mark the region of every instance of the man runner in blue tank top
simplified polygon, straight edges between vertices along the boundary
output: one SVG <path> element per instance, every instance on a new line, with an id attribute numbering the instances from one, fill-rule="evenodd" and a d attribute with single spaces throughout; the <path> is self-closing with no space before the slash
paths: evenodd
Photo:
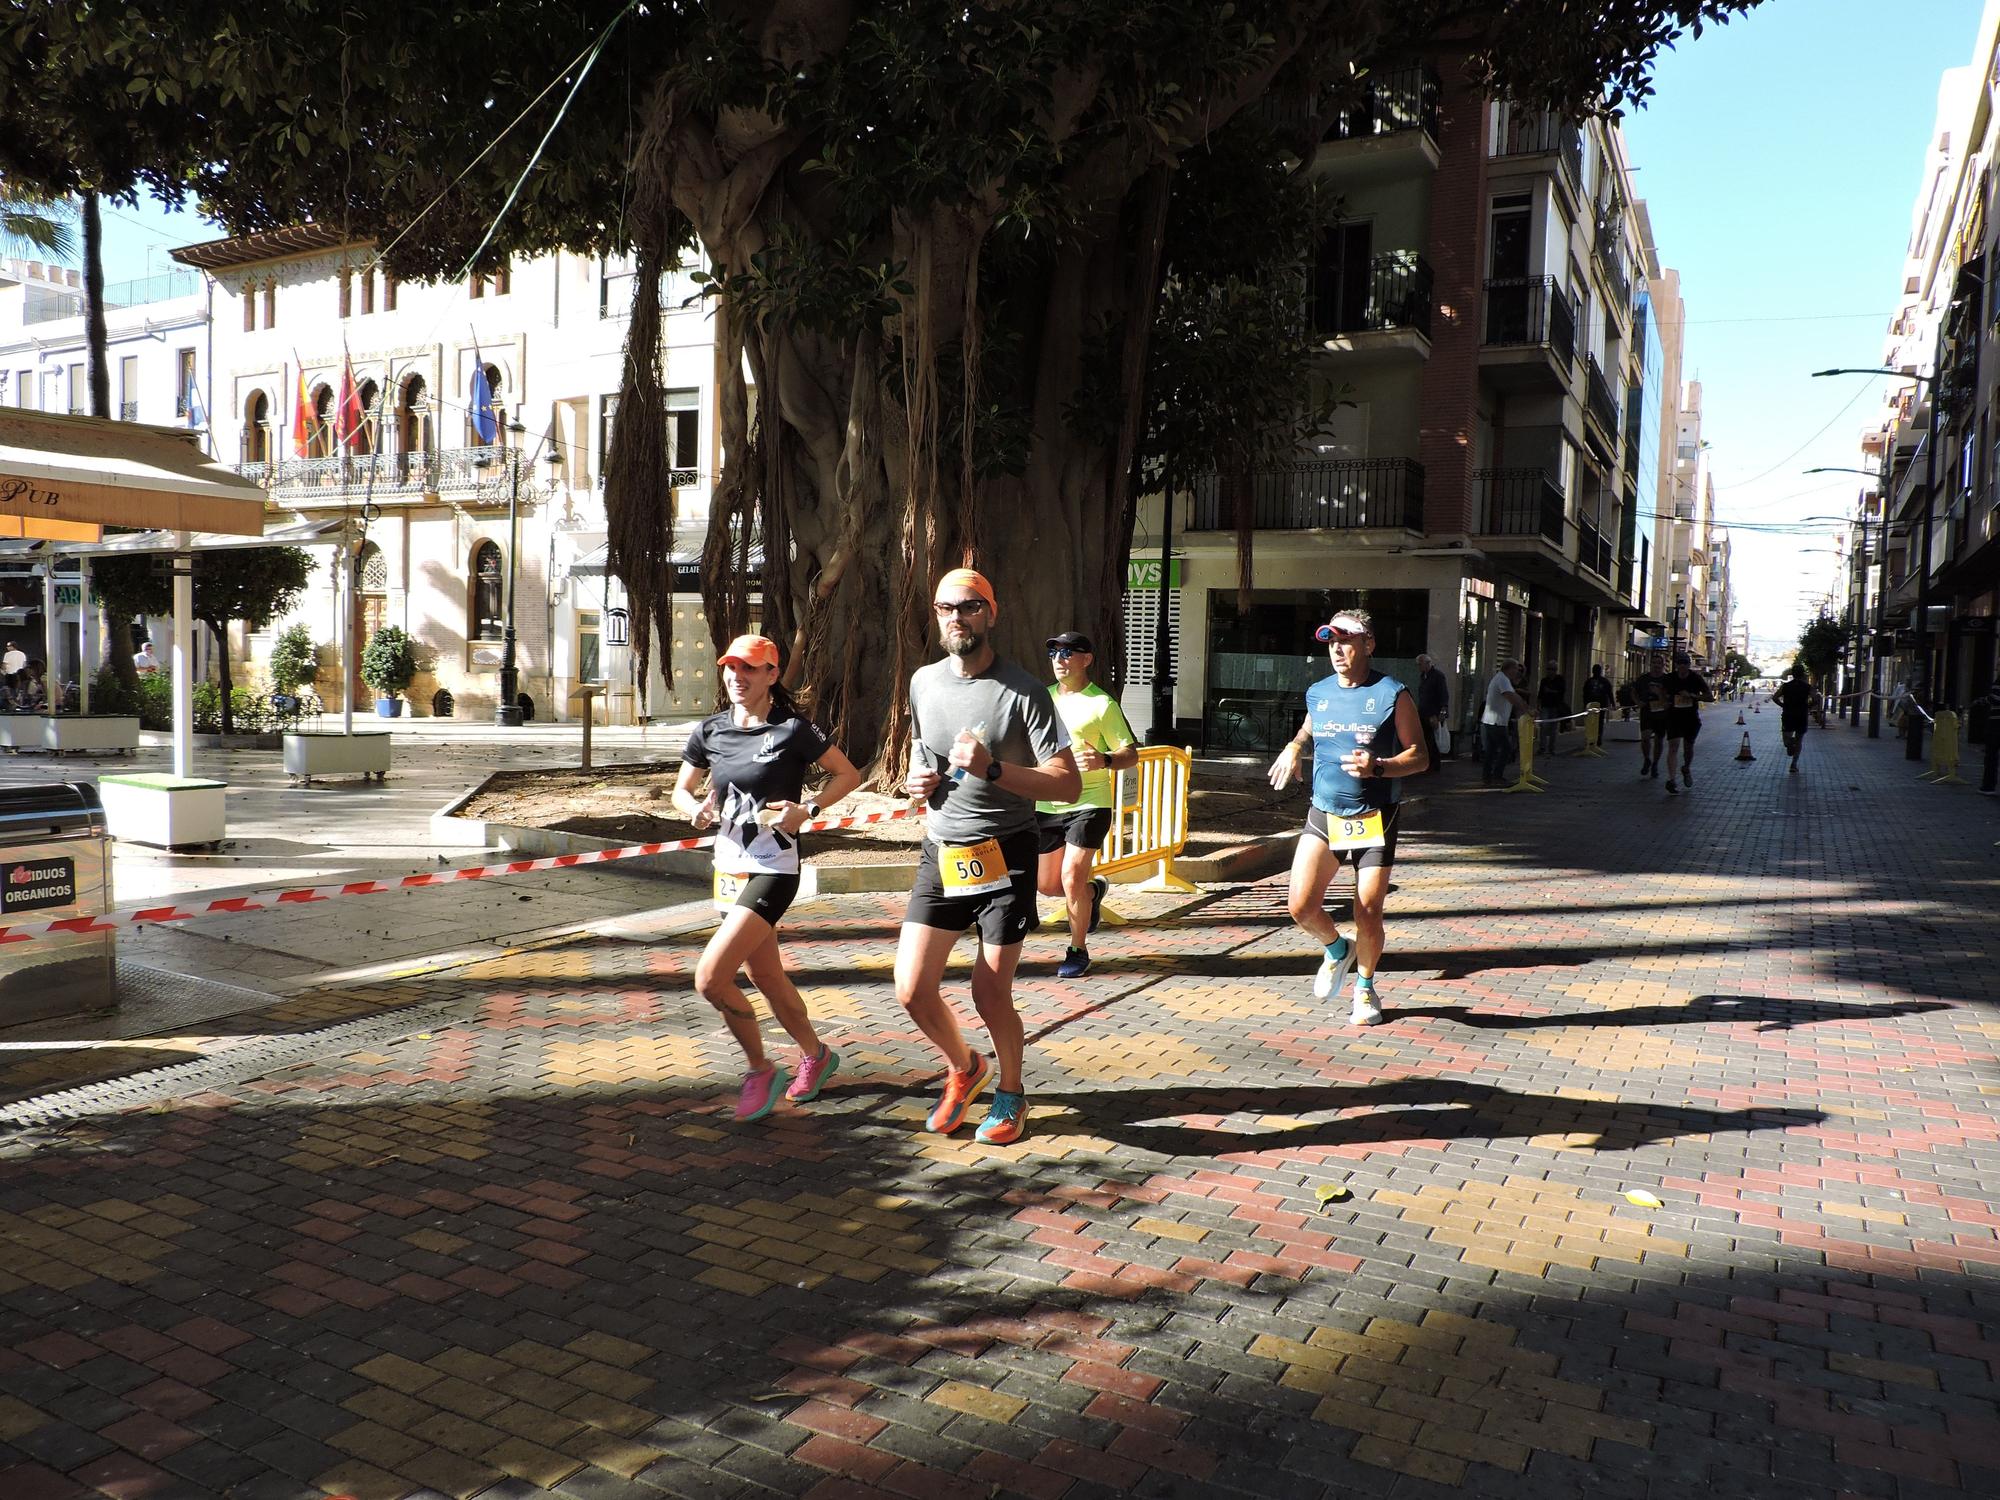
<path id="1" fill-rule="evenodd" d="M 1299 776 L 1310 745 L 1312 801 L 1291 869 L 1288 910 L 1297 925 L 1325 947 L 1312 992 L 1321 1000 L 1337 994 L 1350 968 L 1355 970 L 1350 1022 L 1356 1026 L 1377 1024 L 1384 1018 L 1373 981 L 1384 946 L 1384 906 L 1394 859 L 1400 778 L 1422 774 L 1429 765 L 1417 703 L 1401 683 L 1370 666 L 1375 640 L 1367 610 L 1340 610 L 1315 636 L 1328 645 L 1334 672 L 1306 690 L 1306 720 L 1270 768 L 1270 783 L 1280 790 Z M 1343 938 L 1325 909 L 1325 890 L 1342 863 L 1351 860 L 1356 867 L 1355 940 Z"/>

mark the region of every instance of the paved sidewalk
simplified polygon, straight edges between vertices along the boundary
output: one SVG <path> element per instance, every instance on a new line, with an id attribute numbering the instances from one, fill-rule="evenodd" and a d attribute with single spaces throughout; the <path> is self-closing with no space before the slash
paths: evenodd
<path id="1" fill-rule="evenodd" d="M 394 770 L 380 785 L 347 776 L 291 787 L 277 751 L 198 751 L 196 773 L 228 782 L 230 837 L 220 850 L 177 853 L 124 843 L 114 845 L 114 892 L 121 907 L 251 894 L 294 886 L 392 878 L 498 860 L 499 852 L 439 846 L 431 835 L 431 816 L 496 769 L 576 764 L 580 743 L 579 726 L 530 725 L 514 731 L 466 720 L 356 720 L 364 732 L 394 725 Z M 642 911 L 693 893 L 684 882 L 667 885 L 628 870 L 519 876 L 505 886 L 414 890 L 269 913 L 218 916 L 131 931 L 119 939 L 120 964 L 150 980 L 162 975 L 271 995 L 294 995 L 334 973 L 472 948 L 496 952 L 547 929 Z M 151 744 L 135 758 L 10 756 L 0 760 L 0 785 L 36 784 L 169 766 L 168 749 Z M 689 726 L 598 729 L 593 759 L 600 765 L 676 758 Z M 150 1028 L 143 1005 L 125 1018 L 125 1030 Z M 207 998 L 205 1009 L 228 1008 L 227 992 Z"/>
<path id="2" fill-rule="evenodd" d="M 1314 957 L 1283 920 L 1282 882 L 1121 901 L 1139 921 L 1098 935 L 1089 979 L 1053 981 L 1059 939 L 1034 939 L 1023 984 L 1034 1135 L 1004 1151 L 921 1132 L 937 1065 L 888 992 L 898 901 L 858 897 L 801 908 L 786 929 L 811 1004 L 848 1062 L 820 1102 L 741 1128 L 728 1118 L 737 1060 L 688 978 L 702 936 L 671 921 L 296 1002 L 355 1008 L 334 1028 L 245 1036 L 229 1051 L 14 1110 L 0 1156 L 0 1496 L 816 1495 L 1220 1495 L 1913 1497 L 2000 1492 L 2000 1223 L 1985 1188 L 2000 1168 L 2000 1023 L 1991 980 L 2000 806 L 1969 791 L 1916 784 L 1896 742 L 1815 731 L 1801 776 L 1786 775 L 1771 711 L 1749 717 L 1755 763 L 1730 762 L 1740 732 L 1727 705 L 1708 719 L 1691 796 L 1638 780 L 1632 745 L 1600 761 L 1558 758 L 1546 796 L 1444 790 L 1413 817 L 1392 902 L 1385 1027 L 1357 1033 L 1308 995 Z"/>

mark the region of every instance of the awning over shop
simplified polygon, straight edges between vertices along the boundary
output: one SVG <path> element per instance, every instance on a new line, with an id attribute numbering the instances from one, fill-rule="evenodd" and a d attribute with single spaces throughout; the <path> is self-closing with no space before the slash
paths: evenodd
<path id="1" fill-rule="evenodd" d="M 11 409 L 0 413 L 0 516 L 69 526 L 108 525 L 259 536 L 264 532 L 266 492 L 202 453 L 190 430 Z"/>

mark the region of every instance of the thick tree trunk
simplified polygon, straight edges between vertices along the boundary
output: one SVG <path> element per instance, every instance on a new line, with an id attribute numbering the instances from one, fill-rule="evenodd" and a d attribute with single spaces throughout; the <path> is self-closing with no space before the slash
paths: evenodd
<path id="1" fill-rule="evenodd" d="M 91 415 L 101 418 L 111 417 L 108 342 L 104 303 L 103 236 L 100 201 L 96 192 L 87 191 L 81 194 L 85 268 L 86 309 Z"/>
<path id="2" fill-rule="evenodd" d="M 202 623 L 208 626 L 215 644 L 220 696 L 219 707 L 221 731 L 225 736 L 234 732 L 232 706 L 233 682 L 227 636 L 227 622 L 205 618 Z"/>

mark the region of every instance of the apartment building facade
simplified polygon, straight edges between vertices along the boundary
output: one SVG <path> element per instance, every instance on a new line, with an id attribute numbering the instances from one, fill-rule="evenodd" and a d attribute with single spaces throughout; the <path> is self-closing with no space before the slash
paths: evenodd
<path id="1" fill-rule="evenodd" d="M 376 263 L 374 248 L 311 225 L 184 246 L 173 257 L 206 277 L 213 303 L 214 352 L 206 396 L 219 456 L 267 486 L 273 523 L 347 520 L 355 543 L 351 638 L 359 643 L 392 623 L 414 638 L 422 669 L 408 696 L 409 712 L 493 717 L 511 598 L 520 695 L 535 718 L 577 718 L 576 689 L 596 685 L 614 721 L 699 711 L 713 705 L 714 671 L 693 574 L 718 459 L 712 323 L 685 272 L 668 281 L 666 374 L 679 534 L 690 568 L 675 602 L 676 640 L 655 644 L 650 681 L 638 682 L 625 594 L 606 566 L 602 471 L 615 420 L 633 281 L 630 261 L 559 254 L 515 261 L 496 273 L 433 284 L 400 284 Z M 331 708 L 348 692 L 365 706 L 367 689 L 335 666 L 331 646 L 341 636 L 332 548 L 293 615 L 234 645 L 254 674 L 277 632 L 302 620 L 323 648 L 319 694 Z M 350 438 L 336 418 L 349 370 L 367 421 Z M 498 430 L 482 435 L 475 387 L 482 376 Z"/>
<path id="2" fill-rule="evenodd" d="M 2000 87 L 2000 5 L 1988 0 L 1969 63 L 1941 76 L 1934 126 L 1926 145 L 1897 307 L 1882 344 L 1882 365 L 1906 377 L 1888 388 L 1878 418 L 1863 435 L 1861 466 L 1876 469 L 1881 480 L 1857 500 L 1856 529 L 1869 522 L 1868 566 L 1849 569 L 1849 613 L 1872 641 L 1871 661 L 1857 677 L 1883 692 L 1905 685 L 1933 707 L 1966 708 L 1992 680 L 1996 665 L 1995 622 L 2000 613 L 2000 352 L 1994 345 L 2000 306 L 1990 282 L 2000 247 L 1993 162 L 1995 93 Z"/>
<path id="3" fill-rule="evenodd" d="M 1599 120 L 1578 125 L 1486 97 L 1453 69 L 1417 63 L 1379 70 L 1358 99 L 1337 113 L 1312 165 L 1342 206 L 1322 235 L 1306 298 L 1312 339 L 1323 347 L 1321 372 L 1344 399 L 1328 430 L 1310 435 L 1291 464 L 1252 475 L 1254 568 L 1247 600 L 1237 591 L 1234 507 L 1213 475 L 1174 500 L 1180 575 L 1166 602 L 1177 613 L 1176 730 L 1218 751 L 1267 752 L 1295 729 L 1299 691 L 1327 670 L 1311 631 L 1337 607 L 1367 606 L 1376 618 L 1378 664 L 1412 682 L 1418 653 L 1428 652 L 1452 681 L 1454 728 L 1476 721 L 1482 685 L 1503 659 L 1521 657 L 1536 675 L 1553 663 L 1577 689 L 1592 663 L 1620 663 L 1644 608 L 1649 542 L 1639 528 L 1656 459 L 1640 436 L 1657 430 L 1661 374 L 1657 340 L 1640 317 L 1634 282 L 1641 246 L 1619 131 Z M 1129 610 L 1128 710 L 1145 721 L 1154 597 Z M 1135 557 L 1157 549 L 1162 509 L 1157 495 L 1143 504 Z"/>

